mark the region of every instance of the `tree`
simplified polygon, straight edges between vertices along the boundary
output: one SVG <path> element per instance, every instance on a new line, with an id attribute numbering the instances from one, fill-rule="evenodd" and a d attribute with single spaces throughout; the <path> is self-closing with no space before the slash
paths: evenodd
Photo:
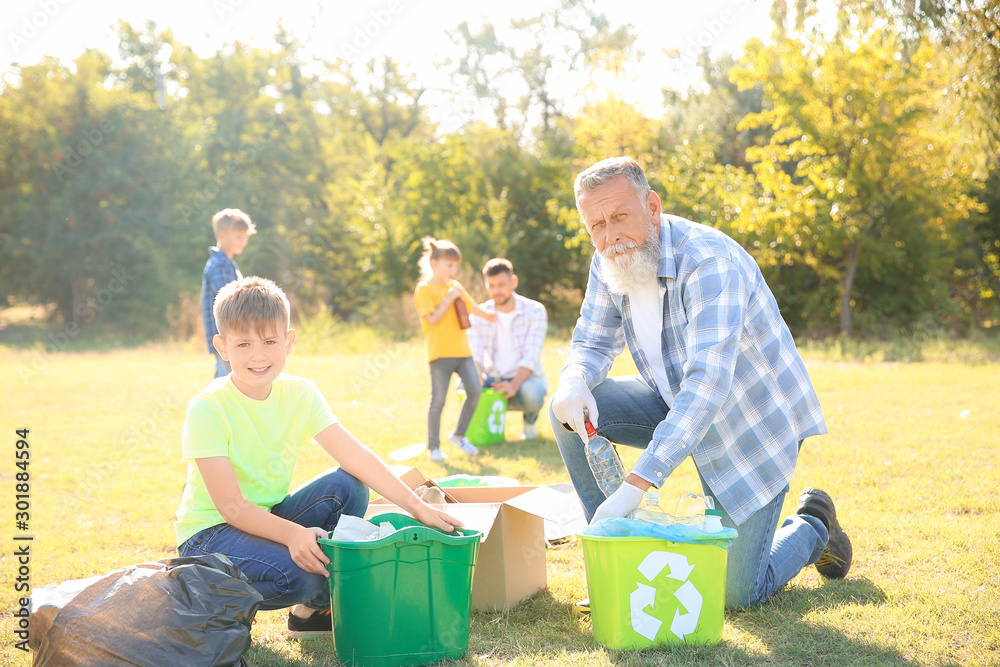
<path id="1" fill-rule="evenodd" d="M 151 324 L 130 315 L 129 304 L 140 303 L 156 290 L 157 282 L 149 270 L 150 252 L 167 238 L 166 221 L 160 208 L 160 179 L 167 171 L 161 159 L 148 153 L 147 137 L 163 130 L 157 111 L 141 98 L 109 83 L 112 71 L 109 57 L 88 49 L 69 68 L 49 58 L 34 66 L 16 68 L 7 82 L 2 104 L 4 165 L 0 183 L 0 217 L 4 222 L 4 256 L 19 270 L 12 277 L 12 289 L 23 298 L 40 303 L 56 303 L 56 315 L 72 337 L 100 316 L 106 324 L 112 319 L 148 333 Z"/>
<path id="2" fill-rule="evenodd" d="M 502 34 L 488 21 L 476 29 L 463 22 L 452 34 L 452 39 L 466 46 L 466 54 L 458 64 L 458 76 L 478 99 L 490 100 L 499 129 L 512 129 L 522 137 L 530 127 L 537 128 L 540 139 L 546 142 L 558 129 L 558 120 L 567 114 L 565 100 L 556 90 L 574 82 L 578 90 L 585 88 L 590 71 L 608 61 L 617 61 L 633 53 L 635 37 L 629 26 L 613 27 L 605 15 L 596 10 L 594 3 L 583 0 L 563 0 L 560 7 L 530 18 L 514 20 Z M 511 103 L 508 96 L 520 95 L 516 103 Z"/>
<path id="3" fill-rule="evenodd" d="M 936 260 L 919 279 L 932 294 L 942 289 L 950 236 L 959 232 L 959 226 L 978 206 L 956 186 L 956 169 L 967 179 L 972 175 L 965 165 L 955 165 L 950 158 L 960 139 L 941 126 L 934 112 L 950 74 L 945 54 L 925 40 L 905 58 L 899 36 L 878 29 L 875 19 L 860 17 L 849 33 L 827 42 L 815 35 L 806 41 L 782 36 L 766 48 L 758 39 L 748 43 L 745 57 L 730 76 L 743 89 L 763 85 L 765 109 L 743 119 L 740 128 L 767 127 L 772 133 L 769 144 L 747 150 L 757 178 L 774 202 L 775 214 L 784 219 L 785 243 L 795 235 L 818 262 L 816 268 L 839 281 L 840 331 L 851 334 L 856 279 L 864 250 L 878 256 L 901 249 L 901 239 L 908 238 L 913 249 L 927 250 Z M 941 307 L 947 295 L 936 294 Z M 909 270 L 907 261 L 899 269 Z"/>

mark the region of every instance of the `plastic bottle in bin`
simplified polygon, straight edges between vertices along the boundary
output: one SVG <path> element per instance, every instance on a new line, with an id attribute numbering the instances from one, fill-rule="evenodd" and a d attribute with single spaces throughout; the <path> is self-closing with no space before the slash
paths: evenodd
<path id="1" fill-rule="evenodd" d="M 714 499 L 710 496 L 706 496 L 702 494 L 695 494 L 688 492 L 682 495 L 678 501 L 674 516 L 678 523 L 685 523 L 701 527 L 704 523 L 707 510 L 714 510 Z"/>
<path id="2" fill-rule="evenodd" d="M 645 504 L 634 510 L 628 517 L 631 519 L 647 521 L 664 525 L 670 525 L 674 522 L 669 515 L 665 513 L 659 505 L 660 494 L 656 491 L 649 491 L 646 493 Z"/>
<path id="3" fill-rule="evenodd" d="M 625 479 L 625 471 L 617 452 L 614 447 L 608 439 L 597 434 L 596 429 L 590 421 L 586 421 L 585 424 L 589 438 L 585 448 L 587 460 L 599 486 L 605 495 L 609 496 L 621 486 Z"/>
<path id="4" fill-rule="evenodd" d="M 722 512 L 721 510 L 711 509 L 706 509 L 705 512 L 702 530 L 707 533 L 714 533 L 721 532 L 724 528 L 721 522 Z"/>

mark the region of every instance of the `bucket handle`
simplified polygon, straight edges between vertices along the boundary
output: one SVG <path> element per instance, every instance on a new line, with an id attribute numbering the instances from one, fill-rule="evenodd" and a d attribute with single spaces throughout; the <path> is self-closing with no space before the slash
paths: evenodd
<path id="1" fill-rule="evenodd" d="M 435 541 L 442 542 L 448 542 L 449 535 L 442 535 L 430 528 L 423 526 L 411 526 L 399 531 L 403 535 L 403 540 L 397 541 L 395 546 L 402 547 L 409 545 L 425 545 L 429 546 L 429 542 Z"/>
<path id="2" fill-rule="evenodd" d="M 428 541 L 428 529 L 422 526 L 412 526 L 403 530 L 403 535 L 404 539 L 400 542 L 397 542 L 397 546 L 402 546 L 406 544 L 412 545 L 417 544 L 422 544 Z"/>

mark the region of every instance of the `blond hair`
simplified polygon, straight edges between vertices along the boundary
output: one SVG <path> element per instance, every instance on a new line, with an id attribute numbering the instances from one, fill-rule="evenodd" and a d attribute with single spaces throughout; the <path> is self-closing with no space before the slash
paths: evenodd
<path id="1" fill-rule="evenodd" d="M 428 279 L 432 276 L 431 260 L 448 259 L 453 259 L 460 262 L 462 258 L 461 252 L 455 244 L 446 240 L 435 239 L 429 236 L 422 239 L 422 243 L 424 247 L 424 252 L 419 261 L 423 281 Z"/>
<path id="2" fill-rule="evenodd" d="M 219 290 L 214 303 L 213 312 L 220 335 L 230 333 L 245 333 L 252 330 L 264 338 L 274 333 L 272 327 L 276 324 L 284 327 L 282 334 L 289 328 L 290 318 L 290 305 L 283 291 L 273 281 L 256 276 L 252 276 L 230 282 Z"/>
<path id="3" fill-rule="evenodd" d="M 220 211 L 215 214 L 212 219 L 213 230 L 217 238 L 220 231 L 233 229 L 243 231 L 250 235 L 256 232 L 255 226 L 248 215 L 240 209 L 227 208 Z"/>

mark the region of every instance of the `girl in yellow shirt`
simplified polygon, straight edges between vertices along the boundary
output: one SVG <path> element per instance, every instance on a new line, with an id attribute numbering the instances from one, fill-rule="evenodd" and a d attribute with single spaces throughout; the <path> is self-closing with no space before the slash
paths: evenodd
<path id="1" fill-rule="evenodd" d="M 468 312 L 495 323 L 497 315 L 480 310 L 461 284 L 454 280 L 462 257 L 459 249 L 451 242 L 428 237 L 423 240 L 425 251 L 420 261 L 423 275 L 415 290 L 415 304 L 427 342 L 427 358 L 430 366 L 431 394 L 428 410 L 428 448 L 430 458 L 436 462 L 445 461 L 446 455 L 440 450 L 440 421 L 452 374 L 457 373 L 462 380 L 466 393 L 455 430 L 448 439 L 464 453 L 474 457 L 479 451 L 465 436 L 481 395 L 481 384 L 474 362 L 466 331 L 462 328 L 455 304 L 456 300 L 462 299 Z"/>

